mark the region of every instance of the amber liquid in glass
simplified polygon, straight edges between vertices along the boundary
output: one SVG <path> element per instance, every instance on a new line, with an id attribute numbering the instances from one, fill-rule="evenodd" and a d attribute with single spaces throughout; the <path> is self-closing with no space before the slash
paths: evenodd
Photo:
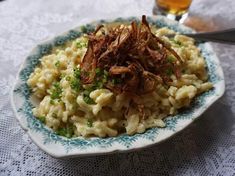
<path id="1" fill-rule="evenodd" d="M 161 10 L 163 13 L 168 14 L 173 14 L 177 16 L 183 15 L 183 14 L 187 13 L 187 12 L 192 1 L 193 0 L 156 0 L 156 3 L 160 11 Z"/>

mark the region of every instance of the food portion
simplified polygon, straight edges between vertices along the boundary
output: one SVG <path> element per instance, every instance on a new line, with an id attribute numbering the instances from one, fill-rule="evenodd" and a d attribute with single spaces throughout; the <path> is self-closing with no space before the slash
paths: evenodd
<path id="1" fill-rule="evenodd" d="M 177 114 L 179 110 L 184 107 L 189 107 L 193 99 L 201 93 L 207 91 L 213 87 L 211 83 L 206 81 L 208 78 L 205 61 L 199 50 L 195 44 L 193 39 L 177 33 L 173 38 L 168 38 L 166 34 L 175 34 L 175 31 L 165 28 L 158 28 L 155 26 L 150 26 L 146 20 L 144 15 L 140 24 L 134 21 L 130 24 L 106 24 L 98 26 L 96 30 L 92 33 L 86 34 L 67 44 L 62 48 L 55 48 L 52 54 L 42 57 L 38 66 L 30 76 L 27 83 L 31 88 L 33 93 L 40 101 L 39 105 L 33 109 L 33 115 L 55 131 L 57 134 L 68 137 L 84 136 L 85 137 L 96 136 L 100 137 L 117 136 L 118 134 L 125 133 L 132 135 L 136 133 L 143 133 L 146 129 L 154 127 L 165 127 L 164 118 L 168 116 Z"/>

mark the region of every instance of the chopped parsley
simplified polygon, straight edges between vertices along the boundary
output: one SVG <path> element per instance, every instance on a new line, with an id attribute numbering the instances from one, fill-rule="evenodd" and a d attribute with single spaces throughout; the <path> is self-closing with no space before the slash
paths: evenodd
<path id="1" fill-rule="evenodd" d="M 57 61 L 55 64 L 56 67 L 59 67 L 60 65 L 60 61 Z"/>
<path id="2" fill-rule="evenodd" d="M 96 76 L 93 84 L 89 89 L 93 90 L 98 89 L 100 89 L 104 87 L 104 84 L 108 82 L 108 71 L 104 70 L 103 70 L 100 68 L 96 68 L 95 70 Z"/>
<path id="3" fill-rule="evenodd" d="M 67 82 L 68 81 L 70 83 L 70 87 L 74 90 L 78 91 L 82 90 L 82 87 L 80 79 L 81 79 L 81 72 L 79 68 L 74 68 L 73 76 L 68 76 L 65 78 Z"/>
<path id="4" fill-rule="evenodd" d="M 92 84 L 83 91 L 83 99 L 85 103 L 90 104 L 96 104 L 94 100 L 91 98 L 90 97 L 90 93 L 95 90 L 100 89 L 102 89 L 104 86 L 106 82 L 107 84 L 108 80 L 112 80 L 109 77 L 109 72 L 100 68 L 96 68 L 95 71 L 96 75 L 94 80 Z M 115 79 L 115 83 L 118 82 L 119 82 L 121 81 L 117 79 L 116 81 Z"/>
<path id="5" fill-rule="evenodd" d="M 65 73 L 63 73 L 60 75 L 60 79 L 62 79 L 66 76 Z"/>
<path id="6" fill-rule="evenodd" d="M 50 104 L 54 105 L 55 104 L 54 100 L 51 99 L 50 102 Z"/>
<path id="7" fill-rule="evenodd" d="M 83 26 L 80 27 L 80 28 L 83 33 L 87 33 L 87 27 L 83 25 Z"/>
<path id="8" fill-rule="evenodd" d="M 87 95 L 83 94 L 83 99 L 85 103 L 90 104 L 95 104 L 94 100 L 92 98 L 91 99 L 89 95 Z"/>
<path id="9" fill-rule="evenodd" d="M 108 77 L 109 75 L 107 71 L 105 70 L 104 69 L 103 79 L 102 77 L 102 82 L 105 83 L 108 81 Z"/>
<path id="10" fill-rule="evenodd" d="M 52 100 L 59 99 L 60 101 L 62 90 L 61 86 L 60 88 L 60 84 L 61 83 L 57 82 L 53 84 L 53 86 L 50 91 L 50 96 Z"/>
<path id="11" fill-rule="evenodd" d="M 106 78 L 108 78 L 109 73 L 108 72 L 108 71 L 100 69 L 102 68 L 97 68 L 95 69 L 96 77 L 97 79 Z"/>
<path id="12" fill-rule="evenodd" d="M 77 48 L 80 48 L 87 47 L 87 43 L 86 42 L 82 42 L 80 41 L 76 43 Z"/>
<path id="13" fill-rule="evenodd" d="M 80 80 L 74 78 L 74 80 L 73 78 L 70 82 L 70 87 L 75 90 L 77 91 L 81 90 L 82 87 L 80 83 Z"/>
<path id="14" fill-rule="evenodd" d="M 78 48 L 82 48 L 82 46 L 81 42 L 77 42 L 76 44 Z"/>
<path id="15" fill-rule="evenodd" d="M 42 123 L 46 123 L 44 122 L 46 121 L 45 116 L 39 116 L 38 118 Z"/>
<path id="16" fill-rule="evenodd" d="M 111 81 L 114 86 L 115 84 L 115 79 L 112 79 Z"/>
<path id="17" fill-rule="evenodd" d="M 95 101 L 91 98 L 90 97 L 90 93 L 95 90 L 103 88 L 105 83 L 107 83 L 109 79 L 113 81 L 109 78 L 109 72 L 100 68 L 96 68 L 95 71 L 96 75 L 94 80 L 92 84 L 91 84 L 86 88 L 84 89 L 82 85 L 81 78 L 81 69 L 79 68 L 74 68 L 72 76 L 66 76 L 65 79 L 70 83 L 70 87 L 74 90 L 79 91 L 83 91 L 83 99 L 85 103 L 90 104 L 95 104 Z M 121 79 L 114 78 L 113 82 L 116 84 L 120 83 L 121 81 Z M 84 74 L 89 74 L 88 72 L 84 72 Z"/>
<path id="18" fill-rule="evenodd" d="M 94 100 L 91 98 L 87 96 L 84 96 L 83 99 L 85 103 L 90 104 L 95 104 Z"/>
<path id="19" fill-rule="evenodd" d="M 171 41 L 177 45 L 182 46 L 182 43 L 180 41 L 176 40 L 173 38 L 169 40 Z"/>
<path id="20" fill-rule="evenodd" d="M 88 119 L 87 121 L 87 125 L 88 127 L 92 127 L 93 126 L 93 122 L 92 119 Z"/>
<path id="21" fill-rule="evenodd" d="M 169 68 L 167 70 L 166 68 L 166 73 L 169 77 L 170 76 L 173 74 L 173 70 Z"/>
<path id="22" fill-rule="evenodd" d="M 173 63 L 175 60 L 176 59 L 172 56 L 168 56 L 167 59 L 168 62 Z"/>
<path id="23" fill-rule="evenodd" d="M 179 41 L 175 40 L 175 43 L 180 46 L 183 44 Z"/>
<path id="24" fill-rule="evenodd" d="M 123 81 L 119 78 L 113 78 L 111 81 L 113 85 L 119 84 Z"/>
<path id="25" fill-rule="evenodd" d="M 86 96 L 89 96 L 92 90 L 93 89 L 87 89 L 82 93 Z"/>
<path id="26" fill-rule="evenodd" d="M 74 77 L 78 79 L 80 79 L 81 75 L 81 70 L 79 68 L 75 68 L 74 71 Z"/>
<path id="27" fill-rule="evenodd" d="M 71 126 L 67 125 L 67 127 L 61 128 L 60 128 L 55 132 L 59 135 L 64 136 L 68 138 L 71 138 L 72 137 L 74 133 L 73 126 L 69 125 Z"/>
<path id="28" fill-rule="evenodd" d="M 91 88 L 84 90 L 83 95 L 83 99 L 85 103 L 90 104 L 95 104 L 94 100 L 91 98 L 90 99 L 90 94 L 94 89 L 94 87 L 91 87 Z"/>
<path id="29" fill-rule="evenodd" d="M 95 85 L 96 88 L 99 89 L 103 88 L 104 85 L 103 82 L 99 81 L 97 81 Z"/>
<path id="30" fill-rule="evenodd" d="M 108 71 L 104 70 L 104 75 L 107 76 L 108 76 Z"/>
<path id="31" fill-rule="evenodd" d="M 101 76 L 103 74 L 101 69 L 100 68 L 96 68 L 95 70 L 96 74 L 96 76 Z"/>
<path id="32" fill-rule="evenodd" d="M 65 79 L 67 80 L 65 81 L 70 81 L 71 79 L 70 75 L 69 77 L 68 75 Z"/>

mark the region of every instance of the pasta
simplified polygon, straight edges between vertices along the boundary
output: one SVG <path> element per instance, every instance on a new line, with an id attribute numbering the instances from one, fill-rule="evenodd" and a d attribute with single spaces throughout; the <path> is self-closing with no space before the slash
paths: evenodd
<path id="1" fill-rule="evenodd" d="M 177 34 L 173 39 L 169 39 L 164 35 L 169 34 L 174 34 L 175 32 L 167 28 L 153 28 L 153 33 L 157 36 L 162 38 L 165 42 L 170 43 L 172 47 L 183 60 L 185 64 L 179 79 L 174 73 L 170 75 L 171 80 L 167 85 L 160 83 L 156 86 L 154 91 L 138 96 L 135 101 L 144 105 L 143 111 L 144 117 L 142 117 L 138 109 L 130 107 L 131 99 L 125 92 L 120 94 L 113 92 L 107 88 L 101 87 L 91 90 L 89 86 L 85 85 L 79 86 L 79 80 L 75 78 L 79 74 L 80 64 L 87 50 L 87 44 L 88 40 L 85 34 L 64 47 L 55 49 L 52 54 L 42 57 L 39 64 L 29 78 L 27 82 L 33 91 L 33 95 L 37 97 L 40 101 L 39 105 L 33 109 L 33 114 L 39 119 L 59 134 L 68 137 L 85 136 L 83 137 L 96 136 L 100 137 L 115 136 L 123 132 L 131 135 L 138 133 L 143 133 L 146 129 L 154 127 L 165 127 L 164 118 L 168 116 L 177 114 L 180 108 L 189 106 L 193 99 L 200 93 L 207 91 L 213 87 L 211 83 L 206 81 L 208 78 L 205 61 L 198 48 L 196 47 L 192 38 Z"/>

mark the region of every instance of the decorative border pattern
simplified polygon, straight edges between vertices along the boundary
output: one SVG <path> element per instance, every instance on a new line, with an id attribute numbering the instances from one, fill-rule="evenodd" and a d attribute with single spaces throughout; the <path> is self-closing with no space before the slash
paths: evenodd
<path id="1" fill-rule="evenodd" d="M 216 88 L 204 93 L 195 99 L 192 104 L 191 108 L 186 109 L 180 113 L 175 116 L 166 118 L 165 120 L 166 126 L 165 128 L 154 128 L 148 129 L 145 133 L 141 134 L 136 134 L 132 136 L 129 136 L 125 134 L 116 137 L 102 138 L 94 137 L 96 138 L 85 139 L 81 137 L 77 138 L 68 139 L 64 137 L 56 135 L 52 130 L 48 128 L 37 119 L 33 115 L 32 110 L 33 106 L 30 99 L 31 91 L 26 82 L 32 72 L 39 62 L 41 57 L 51 53 L 53 47 L 58 47 L 62 46 L 67 42 L 75 39 L 84 33 L 94 31 L 96 24 L 103 23 L 107 23 L 109 21 L 101 20 L 95 23 L 85 25 L 78 29 L 71 30 L 68 32 L 57 37 L 52 40 L 45 43 L 37 46 L 26 59 L 25 63 L 19 74 L 19 78 L 17 83 L 14 88 L 13 92 L 13 103 L 15 106 L 21 118 L 25 118 L 27 124 L 27 128 L 37 133 L 40 133 L 43 137 L 43 141 L 44 145 L 53 143 L 63 146 L 67 152 L 75 148 L 80 150 L 84 150 L 88 148 L 98 147 L 105 148 L 111 147 L 115 143 L 120 144 L 129 150 L 133 147 L 133 143 L 139 140 L 145 139 L 150 141 L 154 144 L 154 141 L 158 136 L 160 130 L 162 131 L 167 130 L 174 131 L 176 130 L 176 126 L 180 120 L 189 119 L 193 119 L 194 113 L 204 107 L 204 106 L 207 101 L 207 99 L 216 96 Z M 214 85 L 220 81 L 224 79 L 221 77 L 217 74 L 217 70 L 220 66 L 214 60 L 214 53 L 206 48 L 205 43 L 201 43 L 198 45 L 201 49 L 202 55 L 205 57 L 207 65 L 209 75 L 209 79 Z M 147 17 L 150 24 L 155 25 L 159 27 L 167 27 L 181 33 L 191 33 L 193 32 L 190 28 L 183 27 L 174 22 L 175 23 L 170 23 L 163 18 L 155 19 Z M 133 20 L 139 22 L 139 18 L 132 17 L 127 19 L 119 18 L 113 21 L 118 22 L 129 22 Z M 20 103 L 14 102 L 18 97 Z"/>

